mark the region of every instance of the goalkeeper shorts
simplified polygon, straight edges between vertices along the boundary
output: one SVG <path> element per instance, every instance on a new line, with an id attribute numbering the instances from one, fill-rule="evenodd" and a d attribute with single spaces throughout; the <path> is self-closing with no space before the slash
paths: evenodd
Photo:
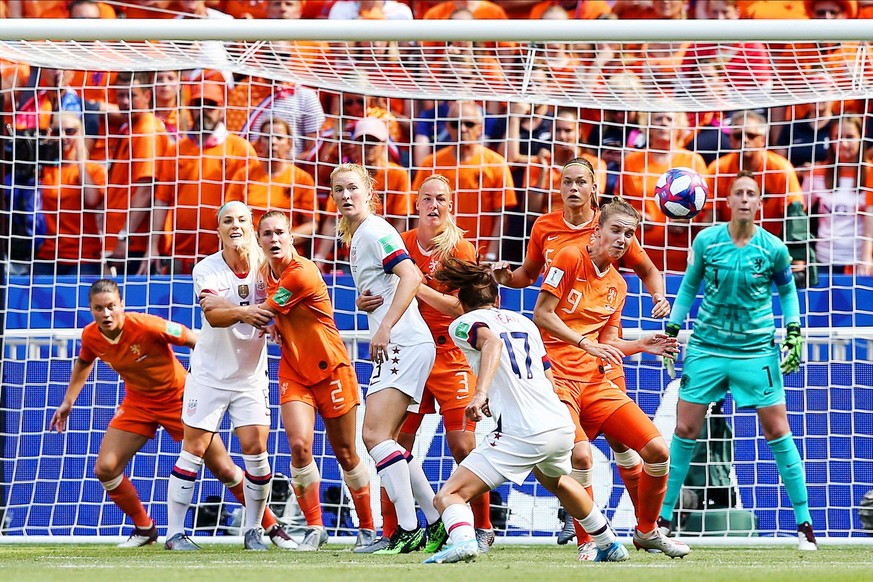
<path id="1" fill-rule="evenodd" d="M 705 405 L 720 400 L 730 389 L 736 408 L 762 408 L 779 404 L 785 404 L 785 395 L 778 352 L 751 358 L 736 358 L 703 353 L 693 347 L 689 347 L 684 360 L 679 391 L 679 398 L 687 402 Z"/>

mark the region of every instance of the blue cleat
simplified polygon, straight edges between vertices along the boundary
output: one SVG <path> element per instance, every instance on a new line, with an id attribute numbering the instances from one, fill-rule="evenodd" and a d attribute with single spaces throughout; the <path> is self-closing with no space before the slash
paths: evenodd
<path id="1" fill-rule="evenodd" d="M 611 544 L 607 549 L 599 549 L 598 547 L 597 553 L 593 560 L 595 562 L 619 562 L 629 560 L 630 556 L 628 550 L 622 545 L 616 541 Z"/>
<path id="2" fill-rule="evenodd" d="M 478 556 L 479 552 L 479 545 L 477 540 L 473 538 L 450 546 L 443 550 L 434 554 L 426 559 L 423 563 L 428 564 L 453 563 L 462 561 L 469 562 Z"/>

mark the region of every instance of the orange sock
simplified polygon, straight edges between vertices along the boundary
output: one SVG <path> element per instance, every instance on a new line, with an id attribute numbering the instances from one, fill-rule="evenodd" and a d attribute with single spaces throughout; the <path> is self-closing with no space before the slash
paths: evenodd
<path id="1" fill-rule="evenodd" d="M 639 515 L 639 491 L 640 479 L 642 471 L 642 463 L 639 463 L 631 468 L 625 468 L 618 465 L 618 471 L 627 491 L 630 497 L 635 510 L 635 514 Z"/>
<path id="2" fill-rule="evenodd" d="M 323 527 L 322 515 L 322 511 L 320 503 L 320 481 L 308 485 L 304 488 L 300 487 L 294 487 L 294 491 L 297 498 L 298 504 L 303 512 L 307 523 L 311 527 Z"/>
<path id="3" fill-rule="evenodd" d="M 578 521 L 574 519 L 574 528 L 576 532 L 577 538 L 577 545 L 582 545 L 589 542 L 593 541 L 591 537 L 584 529 Z M 593 487 L 589 485 L 585 489 L 593 501 Z"/>
<path id="4" fill-rule="evenodd" d="M 367 485 L 357 490 L 350 490 L 354 506 L 358 517 L 360 529 L 364 529 L 375 530 L 375 528 L 371 505 L 370 488 L 369 483 Z"/>
<path id="5" fill-rule="evenodd" d="M 487 492 L 471 500 L 470 505 L 474 515 L 474 520 L 475 528 L 482 529 L 492 529 L 492 525 L 490 517 L 490 492 Z"/>
<path id="6" fill-rule="evenodd" d="M 641 473 L 638 487 L 639 495 L 638 518 L 638 528 L 641 532 L 646 533 L 652 531 L 656 526 L 656 522 L 663 502 L 667 487 L 668 475 L 658 476 L 650 476 L 644 469 Z"/>
<path id="7" fill-rule="evenodd" d="M 269 531 L 272 527 L 278 523 L 278 521 L 269 507 L 266 507 L 261 523 L 261 525 L 265 531 Z M 242 480 L 235 485 L 231 486 L 227 486 L 229 490 L 237 501 L 244 507 L 245 503 Z"/>
<path id="8" fill-rule="evenodd" d="M 153 522 L 147 513 L 141 501 L 135 488 L 132 483 L 126 475 L 122 475 L 122 478 L 119 484 L 111 490 L 107 490 L 107 495 L 124 513 L 130 517 L 133 523 L 137 528 L 144 529 L 150 528 Z"/>
<path id="9" fill-rule="evenodd" d="M 393 504 L 390 500 L 385 488 L 381 486 L 380 491 L 381 508 L 383 519 L 383 537 L 391 538 L 397 530 L 398 524 L 396 512 Z"/>

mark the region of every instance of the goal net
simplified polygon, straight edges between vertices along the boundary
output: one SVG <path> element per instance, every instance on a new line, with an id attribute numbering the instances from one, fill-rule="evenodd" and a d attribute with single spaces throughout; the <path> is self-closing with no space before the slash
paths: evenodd
<path id="1" fill-rule="evenodd" d="M 873 367 L 873 279 L 867 276 L 873 219 L 868 206 L 871 64 L 863 22 L 795 23 L 780 29 L 763 22 L 495 22 L 171 21 L 30 21 L 0 22 L 3 108 L 0 302 L 3 318 L 0 403 L 0 530 L 7 540 L 117 538 L 131 527 L 92 474 L 101 439 L 125 391 L 111 368 L 100 362 L 77 401 L 65 434 L 49 433 L 48 423 L 65 392 L 81 329 L 90 321 L 87 288 L 101 273 L 119 280 L 128 310 L 150 312 L 197 329 L 201 323 L 189 271 L 201 252 L 181 247 L 181 239 L 216 245 L 214 227 L 183 218 L 214 211 L 234 194 L 256 207 L 254 184 L 271 193 L 262 210 L 279 208 L 292 214 L 300 251 L 323 264 L 340 328 L 351 351 L 364 393 L 371 368 L 366 349 L 366 318 L 354 309 L 356 295 L 343 249 L 334 236 L 335 209 L 329 203 L 329 173 L 339 161 L 361 161 L 373 169 L 390 162 L 402 170 L 407 180 L 382 186 L 385 215 L 401 230 L 415 226 L 415 176 L 438 172 L 453 176 L 456 218 L 485 257 L 521 264 L 535 217 L 561 206 L 556 177 L 565 161 L 584 155 L 594 163 L 601 196 L 624 195 L 645 214 L 638 236 L 658 268 L 665 272 L 670 300 L 676 295 L 693 233 L 718 217 L 725 194 L 721 181 L 737 174 L 718 162 L 731 154 L 752 166 L 768 151 L 788 160 L 788 165 L 761 167 L 765 198 L 777 208 L 761 216 L 763 226 L 789 241 L 796 255 L 806 339 L 805 360 L 799 372 L 785 378 L 790 426 L 804 461 L 817 534 L 841 542 L 867 540 L 858 512 L 863 495 L 873 488 Z M 792 510 L 753 411 L 736 409 L 730 396 L 711 412 L 675 521 L 683 533 L 735 541 L 752 537 L 786 541 L 797 533 Z M 492 522 L 506 539 L 550 542 L 561 526 L 557 501 L 531 479 L 520 486 L 504 484 L 492 496 Z M 158 528 L 166 526 L 166 483 L 180 446 L 161 430 L 132 460 L 127 471 Z M 665 169 L 690 165 L 708 178 L 707 211 L 691 224 L 653 213 L 653 183 Z M 627 390 L 670 441 L 675 425 L 676 388 L 653 357 L 626 360 Z M 219 86 L 223 126 L 255 144 L 242 161 L 229 155 L 191 171 L 191 149 L 203 116 L 204 85 Z M 314 444 L 329 532 L 353 537 L 357 520 L 320 420 Z M 186 526 L 200 535 L 236 535 L 240 508 L 209 473 L 201 475 Z M 594 442 L 594 497 L 622 535 L 632 532 L 634 513 L 606 443 Z M 455 468 L 439 416 L 427 417 L 412 449 L 437 489 Z M 628 273 L 629 295 L 622 321 L 626 338 L 664 325 L 650 316 L 652 301 L 634 274 Z M 165 144 L 145 157 L 122 149 L 135 124 L 127 112 L 156 114 Z M 263 125 L 270 118 L 282 119 L 292 142 L 281 156 L 299 170 L 291 179 L 249 169 L 279 155 Z M 268 443 L 275 474 L 290 475 L 290 451 L 276 409 Z M 291 526 L 304 524 L 284 479 L 276 478 L 271 505 Z M 498 157 L 446 166 L 437 151 L 479 144 Z M 502 291 L 502 306 L 531 315 L 539 288 Z M 179 197 L 165 223 L 152 223 L 167 191 Z M 366 159 L 362 134 L 384 145 L 378 161 Z M 129 78 L 148 71 L 148 98 L 142 101 Z M 133 242 L 166 232 L 156 255 Z M 122 252 L 117 241 L 136 216 L 145 216 Z M 229 424 L 220 432 L 238 463 L 242 462 Z M 276 394 L 277 349 L 270 349 L 271 393 Z M 146 188 L 148 203 L 137 207 L 132 184 Z M 835 158 L 841 143 L 855 144 L 851 159 Z M 144 253 L 150 258 L 144 275 L 136 274 Z M 60 107 L 74 118 L 52 115 Z M 372 499 L 379 524 L 378 493 Z M 183 188 L 195 197 L 181 202 Z"/>

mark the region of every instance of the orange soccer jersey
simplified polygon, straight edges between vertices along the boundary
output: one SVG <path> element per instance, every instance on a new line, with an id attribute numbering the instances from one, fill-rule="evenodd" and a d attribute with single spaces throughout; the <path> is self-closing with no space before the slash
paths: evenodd
<path id="1" fill-rule="evenodd" d="M 94 263 L 100 260 L 102 251 L 100 230 L 97 218 L 99 209 L 86 207 L 79 164 L 71 163 L 58 166 L 45 166 L 41 181 L 43 201 L 43 211 L 46 221 L 48 235 L 39 251 L 38 258 L 46 260 L 56 260 L 67 263 L 84 262 Z M 106 182 L 106 169 L 100 163 L 86 162 L 84 166 L 95 187 L 102 191 Z"/>
<path id="2" fill-rule="evenodd" d="M 185 137 L 168 149 L 166 157 L 159 163 L 157 188 L 155 198 L 170 208 L 171 212 L 168 216 L 167 229 L 172 235 L 170 254 L 178 258 L 198 260 L 218 251 L 218 238 L 215 234 L 217 212 L 224 202 L 224 194 L 231 177 L 240 174 L 240 169 L 256 162 L 256 154 L 251 144 L 239 136 L 229 134 L 222 143 L 207 146 L 202 150 L 192 139 Z"/>
<path id="3" fill-rule="evenodd" d="M 123 126 L 119 136 L 115 139 L 110 153 L 111 163 L 107 189 L 105 222 L 106 250 L 112 250 L 117 244 L 116 233 L 126 228 L 135 190 L 141 184 L 152 186 L 156 180 L 158 160 L 164 156 L 170 145 L 170 140 L 163 123 L 151 113 L 145 111 L 131 127 Z M 151 227 L 148 220 L 144 220 L 130 239 L 128 249 L 133 252 L 145 252 L 148 248 L 148 237 Z"/>
<path id="4" fill-rule="evenodd" d="M 555 312 L 567 326 L 583 335 L 589 341 L 598 343 L 601 330 L 608 326 L 621 327 L 621 312 L 627 294 L 627 284 L 614 266 L 610 266 L 605 272 L 599 274 L 583 244 L 567 246 L 556 253 L 542 283 L 541 290 L 558 298 L 559 302 Z M 555 376 L 587 383 L 601 382 L 612 367 L 602 359 L 593 357 L 577 346 L 569 344 L 543 331 L 543 339 Z"/>
<path id="5" fill-rule="evenodd" d="M 268 273 L 267 280 L 267 304 L 277 312 L 276 322 L 282 337 L 279 376 L 306 386 L 313 386 L 331 375 L 335 368 L 342 364 L 350 365 L 349 356 L 335 323 L 328 290 L 318 268 L 312 261 L 296 255 L 293 261 L 277 280 Z"/>
<path id="6" fill-rule="evenodd" d="M 191 331 L 182 325 L 148 314 L 129 312 L 124 315 L 123 333 L 114 341 L 104 336 L 95 323 L 89 324 L 83 331 L 79 359 L 88 365 L 99 358 L 111 366 L 124 381 L 127 393 L 134 392 L 151 400 L 173 402 L 179 407 L 187 373 L 172 351 L 170 344 L 182 346 L 189 342 Z"/>
<path id="7" fill-rule="evenodd" d="M 455 156 L 455 148 L 450 146 L 441 149 L 424 160 L 416 174 L 411 189 L 417 192 L 425 178 L 435 173 L 444 175 L 454 190 L 456 221 L 459 227 L 466 232 L 466 236 L 479 249 L 487 239 L 495 238 L 494 231 L 504 209 L 511 208 L 517 204 L 514 182 L 508 164 L 503 156 L 483 146 L 479 147 L 479 153 L 470 160 L 459 162 Z"/>
<path id="8" fill-rule="evenodd" d="M 289 211 L 293 226 L 315 220 L 316 204 L 315 183 L 312 175 L 288 162 L 282 171 L 275 175 L 268 174 L 263 164 L 259 164 L 242 168 L 233 176 L 225 196 L 225 202 L 236 200 L 242 201 L 252 210 L 253 223 L 257 226 L 261 217 L 270 210 Z"/>

